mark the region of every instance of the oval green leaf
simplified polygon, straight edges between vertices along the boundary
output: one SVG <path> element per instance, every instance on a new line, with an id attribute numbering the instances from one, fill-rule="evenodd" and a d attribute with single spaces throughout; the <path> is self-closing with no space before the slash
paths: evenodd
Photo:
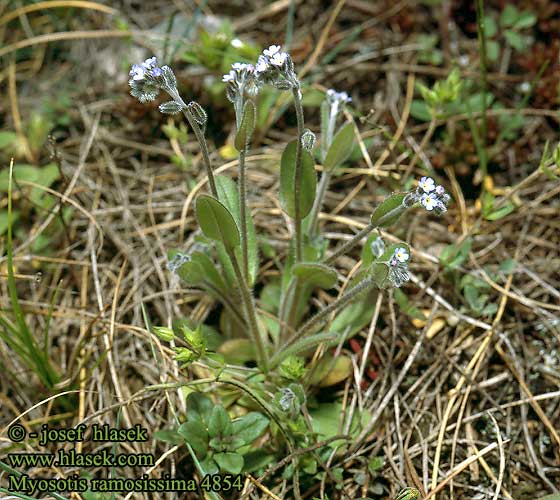
<path id="1" fill-rule="evenodd" d="M 292 218 L 295 218 L 294 180 L 295 176 L 297 140 L 288 143 L 282 155 L 281 161 L 280 184 L 280 199 L 283 210 Z M 317 181 L 314 165 L 314 161 L 311 155 L 302 148 L 300 199 L 299 202 L 299 214 L 302 219 L 310 213 L 315 198 Z"/>
<path id="2" fill-rule="evenodd" d="M 352 152 L 354 140 L 354 126 L 352 123 L 348 123 L 338 131 L 334 138 L 325 158 L 324 165 L 325 170 L 329 172 L 344 162 L 349 157 Z"/>
<path id="3" fill-rule="evenodd" d="M 228 248 L 232 249 L 240 244 L 240 237 L 238 228 L 233 217 L 226 207 L 212 196 L 206 195 L 199 195 L 196 201 L 196 215 L 200 228 L 207 237 L 223 243 Z"/>
<path id="4" fill-rule="evenodd" d="M 239 474 L 243 468 L 244 462 L 243 456 L 237 453 L 226 452 L 222 453 L 215 454 L 213 458 L 220 468 L 221 472 L 222 471 L 228 472 L 232 474 Z"/>
<path id="5" fill-rule="evenodd" d="M 390 196 L 381 203 L 374 211 L 371 217 L 371 223 L 376 227 L 387 227 L 395 223 L 406 210 L 406 207 L 402 204 L 406 194 L 398 193 Z"/>
<path id="6" fill-rule="evenodd" d="M 215 179 L 218 195 L 220 200 L 233 216 L 239 228 L 241 228 L 241 221 L 238 188 L 236 182 L 224 175 L 217 175 Z M 255 226 L 249 209 L 246 215 L 248 256 L 249 264 L 250 285 L 254 284 L 258 272 L 259 264 L 259 254 Z M 239 263 L 241 261 L 241 250 L 239 247 L 238 254 Z M 229 257 L 226 261 L 229 262 Z"/>
<path id="7" fill-rule="evenodd" d="M 337 273 L 335 269 L 326 265 L 318 263 L 308 263 L 302 262 L 294 265 L 292 269 L 293 274 L 303 283 L 310 284 L 325 289 L 330 289 L 337 283 Z"/>
<path id="8" fill-rule="evenodd" d="M 255 127 L 256 117 L 256 109 L 253 101 L 249 100 L 245 103 L 241 122 L 235 138 L 234 144 L 237 150 L 241 151 L 246 148 L 251 139 Z"/>

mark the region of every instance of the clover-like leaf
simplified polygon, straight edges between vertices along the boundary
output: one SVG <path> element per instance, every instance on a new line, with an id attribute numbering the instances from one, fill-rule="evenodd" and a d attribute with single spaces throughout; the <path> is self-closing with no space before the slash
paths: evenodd
<path id="1" fill-rule="evenodd" d="M 354 140 L 354 127 L 352 123 L 348 123 L 337 132 L 327 153 L 324 163 L 325 170 L 329 172 L 344 162 L 349 157 L 352 152 Z"/>
<path id="2" fill-rule="evenodd" d="M 226 410 L 220 405 L 216 405 L 213 409 L 210 418 L 208 422 L 208 433 L 211 438 L 214 438 L 218 436 L 225 436 L 231 434 L 232 427 L 231 420 Z"/>
<path id="3" fill-rule="evenodd" d="M 229 249 L 233 249 L 240 244 L 240 237 L 238 228 L 232 215 L 226 207 L 220 202 L 211 196 L 207 195 L 199 195 L 196 201 L 196 214 L 199 225 L 204 233 L 207 237 L 222 243 Z"/>
<path id="4" fill-rule="evenodd" d="M 306 262 L 302 262 L 294 265 L 291 272 L 299 279 L 301 283 L 305 283 L 325 289 L 333 288 L 337 281 L 337 273 L 335 269 L 324 264 Z"/>
<path id="5" fill-rule="evenodd" d="M 387 227 L 395 223 L 400 217 L 406 209 L 403 203 L 406 194 L 398 193 L 390 196 L 381 203 L 374 211 L 371 217 L 371 224 L 376 227 Z"/>
<path id="6" fill-rule="evenodd" d="M 282 155 L 281 161 L 280 184 L 280 199 L 283 209 L 291 218 L 295 218 L 295 205 L 294 186 L 296 162 L 296 158 L 297 140 L 288 143 Z M 308 151 L 302 149 L 301 154 L 301 177 L 299 207 L 299 214 L 302 219 L 310 212 L 315 198 L 317 179 L 314 167 L 314 160 Z"/>
<path id="7" fill-rule="evenodd" d="M 243 111 L 242 119 L 236 135 L 234 144 L 237 150 L 240 151 L 244 149 L 250 141 L 255 127 L 256 117 L 256 109 L 253 101 L 249 100 L 245 104 Z"/>
<path id="8" fill-rule="evenodd" d="M 186 411 L 188 420 L 193 421 L 197 420 L 207 425 L 214 406 L 210 398 L 203 394 L 198 392 L 193 392 L 188 395 L 186 403 L 187 409 Z"/>
<path id="9" fill-rule="evenodd" d="M 202 422 L 198 420 L 191 421 L 188 421 L 184 423 L 179 427 L 178 432 L 192 448 L 199 458 L 204 458 L 208 451 L 208 444 L 209 438 L 208 433 Z"/>
<path id="10" fill-rule="evenodd" d="M 260 413 L 256 412 L 251 412 L 232 422 L 232 428 L 233 434 L 242 440 L 244 445 L 251 444 L 256 439 L 263 434 L 269 424 L 269 419 Z"/>
<path id="11" fill-rule="evenodd" d="M 213 458 L 218 465 L 222 471 L 228 472 L 232 474 L 239 474 L 243 468 L 244 462 L 243 456 L 237 453 L 226 452 L 224 453 L 219 453 L 214 455 Z"/>

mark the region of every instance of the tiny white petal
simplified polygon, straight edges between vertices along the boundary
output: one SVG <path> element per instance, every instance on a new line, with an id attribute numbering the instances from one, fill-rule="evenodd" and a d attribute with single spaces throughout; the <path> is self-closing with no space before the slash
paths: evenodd
<path id="1" fill-rule="evenodd" d="M 236 48 L 241 48 L 243 46 L 243 42 L 240 40 L 236 38 L 231 41 L 231 45 Z"/>

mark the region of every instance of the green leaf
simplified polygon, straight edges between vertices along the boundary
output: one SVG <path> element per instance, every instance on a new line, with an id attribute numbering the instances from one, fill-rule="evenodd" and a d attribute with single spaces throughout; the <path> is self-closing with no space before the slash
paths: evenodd
<path id="1" fill-rule="evenodd" d="M 237 453 L 226 452 L 224 453 L 219 453 L 214 455 L 213 458 L 218 465 L 222 471 L 228 472 L 232 474 L 239 474 L 243 468 L 244 462 L 243 456 Z"/>
<path id="2" fill-rule="evenodd" d="M 472 243 L 472 238 L 468 237 L 458 246 L 456 245 L 450 245 L 444 248 L 440 255 L 440 263 L 445 267 L 452 269 L 456 268 L 462 265 L 466 260 L 470 251 Z"/>
<path id="3" fill-rule="evenodd" d="M 339 434 L 341 434 L 340 430 L 340 416 L 344 411 L 341 402 L 337 401 L 329 403 L 323 403 L 309 412 L 312 418 L 313 431 L 320 435 L 320 439 L 327 439 Z M 371 413 L 365 409 L 361 412 L 355 412 L 350 427 L 350 435 L 355 436 L 361 427 L 367 423 L 371 417 Z"/>
<path id="4" fill-rule="evenodd" d="M 203 270 L 205 279 L 206 280 L 213 284 L 218 290 L 225 291 L 228 289 L 222 275 L 220 273 L 211 259 L 205 253 L 199 252 L 193 252 L 191 255 L 191 262 L 198 264 Z"/>
<path id="5" fill-rule="evenodd" d="M 309 284 L 315 286 L 325 289 L 330 289 L 337 283 L 337 273 L 335 269 L 326 265 L 318 263 L 301 262 L 294 265 L 292 269 L 293 274 L 299 279 L 301 283 Z"/>
<path id="6" fill-rule="evenodd" d="M 507 203 L 507 204 L 496 210 L 491 212 L 487 215 L 485 215 L 485 219 L 491 221 L 495 221 L 503 218 L 514 211 L 516 209 L 515 205 L 511 203 Z"/>
<path id="7" fill-rule="evenodd" d="M 488 40 L 486 44 L 486 50 L 487 56 L 490 61 L 495 61 L 498 59 L 499 55 L 500 48 L 498 43 L 494 40 Z"/>
<path id="8" fill-rule="evenodd" d="M 193 392 L 188 395 L 186 403 L 187 407 L 187 419 L 190 421 L 199 421 L 207 424 L 211 415 L 214 405 L 210 398 L 203 394 L 198 392 Z"/>
<path id="9" fill-rule="evenodd" d="M 503 27 L 509 27 L 513 26 L 515 22 L 519 19 L 519 11 L 514 5 L 508 4 L 501 13 L 500 18 L 500 25 Z"/>
<path id="10" fill-rule="evenodd" d="M 397 288 L 394 291 L 394 297 L 397 304 L 400 310 L 404 312 L 406 315 L 414 319 L 425 320 L 424 316 L 420 310 L 411 304 L 406 295 L 403 291 Z"/>
<path id="11" fill-rule="evenodd" d="M 344 162 L 350 155 L 353 149 L 354 135 L 354 127 L 352 123 L 348 123 L 340 129 L 334 137 L 332 144 L 330 146 L 325 159 L 324 164 L 325 171 L 329 172 Z"/>
<path id="12" fill-rule="evenodd" d="M 223 175 L 219 175 L 214 178 L 219 198 L 224 205 L 234 217 L 237 227 L 241 228 L 241 221 L 239 199 L 238 188 L 236 183 L 229 177 Z M 259 254 L 255 226 L 249 209 L 246 214 L 247 232 L 248 260 L 249 265 L 250 285 L 255 282 L 259 266 Z M 241 262 L 241 247 L 236 250 L 239 262 Z"/>
<path id="13" fill-rule="evenodd" d="M 280 184 L 280 199 L 283 209 L 291 218 L 295 218 L 294 180 L 295 176 L 297 140 L 288 143 L 282 155 L 281 161 Z M 314 167 L 314 161 L 311 155 L 302 148 L 301 152 L 302 156 L 301 169 L 300 202 L 299 200 L 300 216 L 302 219 L 309 214 L 313 205 L 316 191 L 317 178 Z"/>
<path id="14" fill-rule="evenodd" d="M 232 249 L 240 244 L 240 237 L 238 228 L 233 217 L 226 207 L 220 202 L 211 196 L 207 195 L 199 195 L 196 201 L 196 215 L 199 225 L 204 233 L 207 237 L 223 243 L 227 247 Z"/>
<path id="15" fill-rule="evenodd" d="M 269 419 L 260 413 L 258 412 L 251 412 L 232 422 L 233 429 L 232 433 L 243 441 L 243 445 L 249 445 L 264 433 L 269 424 Z"/>
<path id="16" fill-rule="evenodd" d="M 8 210 L 0 210 L 0 235 L 3 235 L 7 231 L 8 227 Z M 11 222 L 13 227 L 20 216 L 20 211 L 14 210 L 11 215 Z"/>
<path id="17" fill-rule="evenodd" d="M 245 149 L 251 140 L 252 135 L 255 127 L 256 117 L 256 109 L 253 101 L 249 100 L 245 103 L 241 122 L 235 138 L 234 144 L 237 150 L 241 151 Z"/>
<path id="18" fill-rule="evenodd" d="M 254 343 L 250 340 L 246 338 L 236 338 L 227 340 L 219 347 L 219 351 L 224 357 L 227 363 L 242 366 L 247 362 L 256 360 L 256 351 Z"/>
<path id="19" fill-rule="evenodd" d="M 429 105 L 423 100 L 413 100 L 410 112 L 412 116 L 416 119 L 420 121 L 429 122 L 432 118 L 432 114 Z"/>
<path id="20" fill-rule="evenodd" d="M 525 48 L 525 44 L 523 36 L 516 32 L 511 30 L 505 30 L 504 35 L 509 44 L 517 51 L 521 51 Z"/>
<path id="21" fill-rule="evenodd" d="M 342 354 L 335 357 L 330 353 L 323 356 L 317 365 L 310 379 L 309 383 L 315 386 L 323 387 L 327 387 L 335 385 L 347 379 L 352 373 L 353 369 L 352 360 L 347 356 Z"/>
<path id="22" fill-rule="evenodd" d="M 179 427 L 178 432 L 193 449 L 197 455 L 197 457 L 203 458 L 207 455 L 209 437 L 203 423 L 197 419 L 193 421 L 188 421 L 184 423 Z"/>
<path id="23" fill-rule="evenodd" d="M 485 16 L 483 21 L 484 23 L 484 34 L 487 38 L 491 38 L 496 35 L 498 30 L 497 25 L 494 19 L 493 18 L 489 16 Z"/>
<path id="24" fill-rule="evenodd" d="M 0 132 L 0 149 L 4 149 L 11 145 L 15 143 L 17 139 L 17 135 L 15 132 L 7 131 L 2 131 L 4 132 Z"/>
<path id="25" fill-rule="evenodd" d="M 329 346 L 334 344 L 338 341 L 339 333 L 335 332 L 329 333 L 319 333 L 307 336 L 300 339 L 290 346 L 286 348 L 280 353 L 276 354 L 275 364 L 280 364 L 285 359 L 290 356 L 293 356 L 308 351 L 322 343 L 325 343 Z"/>
<path id="26" fill-rule="evenodd" d="M 204 280 L 204 271 L 202 267 L 196 262 L 191 261 L 186 263 L 182 265 L 177 269 L 177 273 L 180 278 L 187 284 L 196 285 L 200 283 Z"/>
<path id="27" fill-rule="evenodd" d="M 231 434 L 232 427 L 231 420 L 226 410 L 220 405 L 216 405 L 213 409 L 210 418 L 208 422 L 208 433 L 211 438 L 214 438 L 218 436 L 226 436 Z"/>
<path id="28" fill-rule="evenodd" d="M 381 203 L 374 211 L 371 217 L 371 223 L 376 227 L 387 227 L 395 223 L 406 210 L 406 207 L 402 204 L 407 194 L 398 193 L 390 196 Z"/>
<path id="29" fill-rule="evenodd" d="M 531 27 L 535 25 L 537 21 L 537 17 L 532 13 L 528 11 L 523 11 L 519 16 L 514 25 L 514 29 L 523 29 Z"/>
<path id="30" fill-rule="evenodd" d="M 174 429 L 161 429 L 153 433 L 153 438 L 160 441 L 169 443 L 177 445 L 184 443 L 184 439 L 178 431 Z"/>
<path id="31" fill-rule="evenodd" d="M 363 299 L 355 302 L 351 304 L 338 313 L 329 328 L 330 332 L 337 332 L 340 336 L 340 332 L 347 332 L 347 338 L 349 338 L 359 331 L 370 322 L 373 315 L 374 309 L 369 294 L 363 296 Z"/>
<path id="32" fill-rule="evenodd" d="M 256 472 L 265 468 L 268 464 L 272 463 L 275 459 L 274 455 L 272 455 L 261 449 L 257 450 L 253 450 L 249 452 L 244 455 L 244 465 L 243 472 L 248 473 Z"/>

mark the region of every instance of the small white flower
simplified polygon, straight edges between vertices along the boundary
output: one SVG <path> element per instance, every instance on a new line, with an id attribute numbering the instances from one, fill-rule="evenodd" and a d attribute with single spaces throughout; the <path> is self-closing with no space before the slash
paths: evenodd
<path id="1" fill-rule="evenodd" d="M 429 177 L 422 177 L 419 183 L 419 187 L 426 193 L 428 193 L 434 190 L 435 188 L 435 184 L 433 179 Z"/>
<path id="2" fill-rule="evenodd" d="M 271 45 L 269 48 L 264 50 L 263 53 L 265 56 L 272 57 L 281 50 L 281 46 L 279 45 Z"/>
<path id="3" fill-rule="evenodd" d="M 272 65 L 279 67 L 281 67 L 284 63 L 285 62 L 287 57 L 287 53 L 283 52 L 279 53 L 277 53 L 272 56 L 270 61 Z"/>
<path id="4" fill-rule="evenodd" d="M 531 85 L 530 83 L 525 81 L 526 82 L 522 82 L 519 86 L 519 90 L 523 93 L 529 93 L 531 89 Z"/>
<path id="5" fill-rule="evenodd" d="M 155 56 L 147 59 L 141 64 L 143 68 L 147 70 L 157 66 L 157 59 Z"/>
<path id="6" fill-rule="evenodd" d="M 236 39 L 231 40 L 231 45 L 236 48 L 241 48 L 243 46 L 243 42 L 240 40 L 236 38 Z"/>
<path id="7" fill-rule="evenodd" d="M 445 192 L 445 190 L 443 186 L 439 185 L 435 187 L 435 193 L 439 196 L 443 195 Z"/>
<path id="8" fill-rule="evenodd" d="M 409 258 L 409 254 L 406 249 L 407 248 L 402 247 L 400 247 L 395 250 L 394 255 L 397 260 L 402 263 L 407 262 Z"/>
<path id="9" fill-rule="evenodd" d="M 143 68 L 139 65 L 138 64 L 134 64 L 131 69 L 129 73 L 133 80 L 137 81 L 142 80 L 145 78 L 145 72 Z"/>
<path id="10" fill-rule="evenodd" d="M 255 71 L 258 73 L 262 73 L 266 72 L 268 68 L 268 64 L 265 58 L 261 56 L 259 56 L 256 66 Z"/>
<path id="11" fill-rule="evenodd" d="M 428 211 L 432 211 L 437 204 L 438 204 L 438 201 L 433 195 L 429 194 L 424 194 L 421 199 L 421 203 Z"/>
<path id="12" fill-rule="evenodd" d="M 227 74 L 223 75 L 222 81 L 224 82 L 228 82 L 235 81 L 236 77 L 236 72 L 233 70 L 232 70 Z"/>

